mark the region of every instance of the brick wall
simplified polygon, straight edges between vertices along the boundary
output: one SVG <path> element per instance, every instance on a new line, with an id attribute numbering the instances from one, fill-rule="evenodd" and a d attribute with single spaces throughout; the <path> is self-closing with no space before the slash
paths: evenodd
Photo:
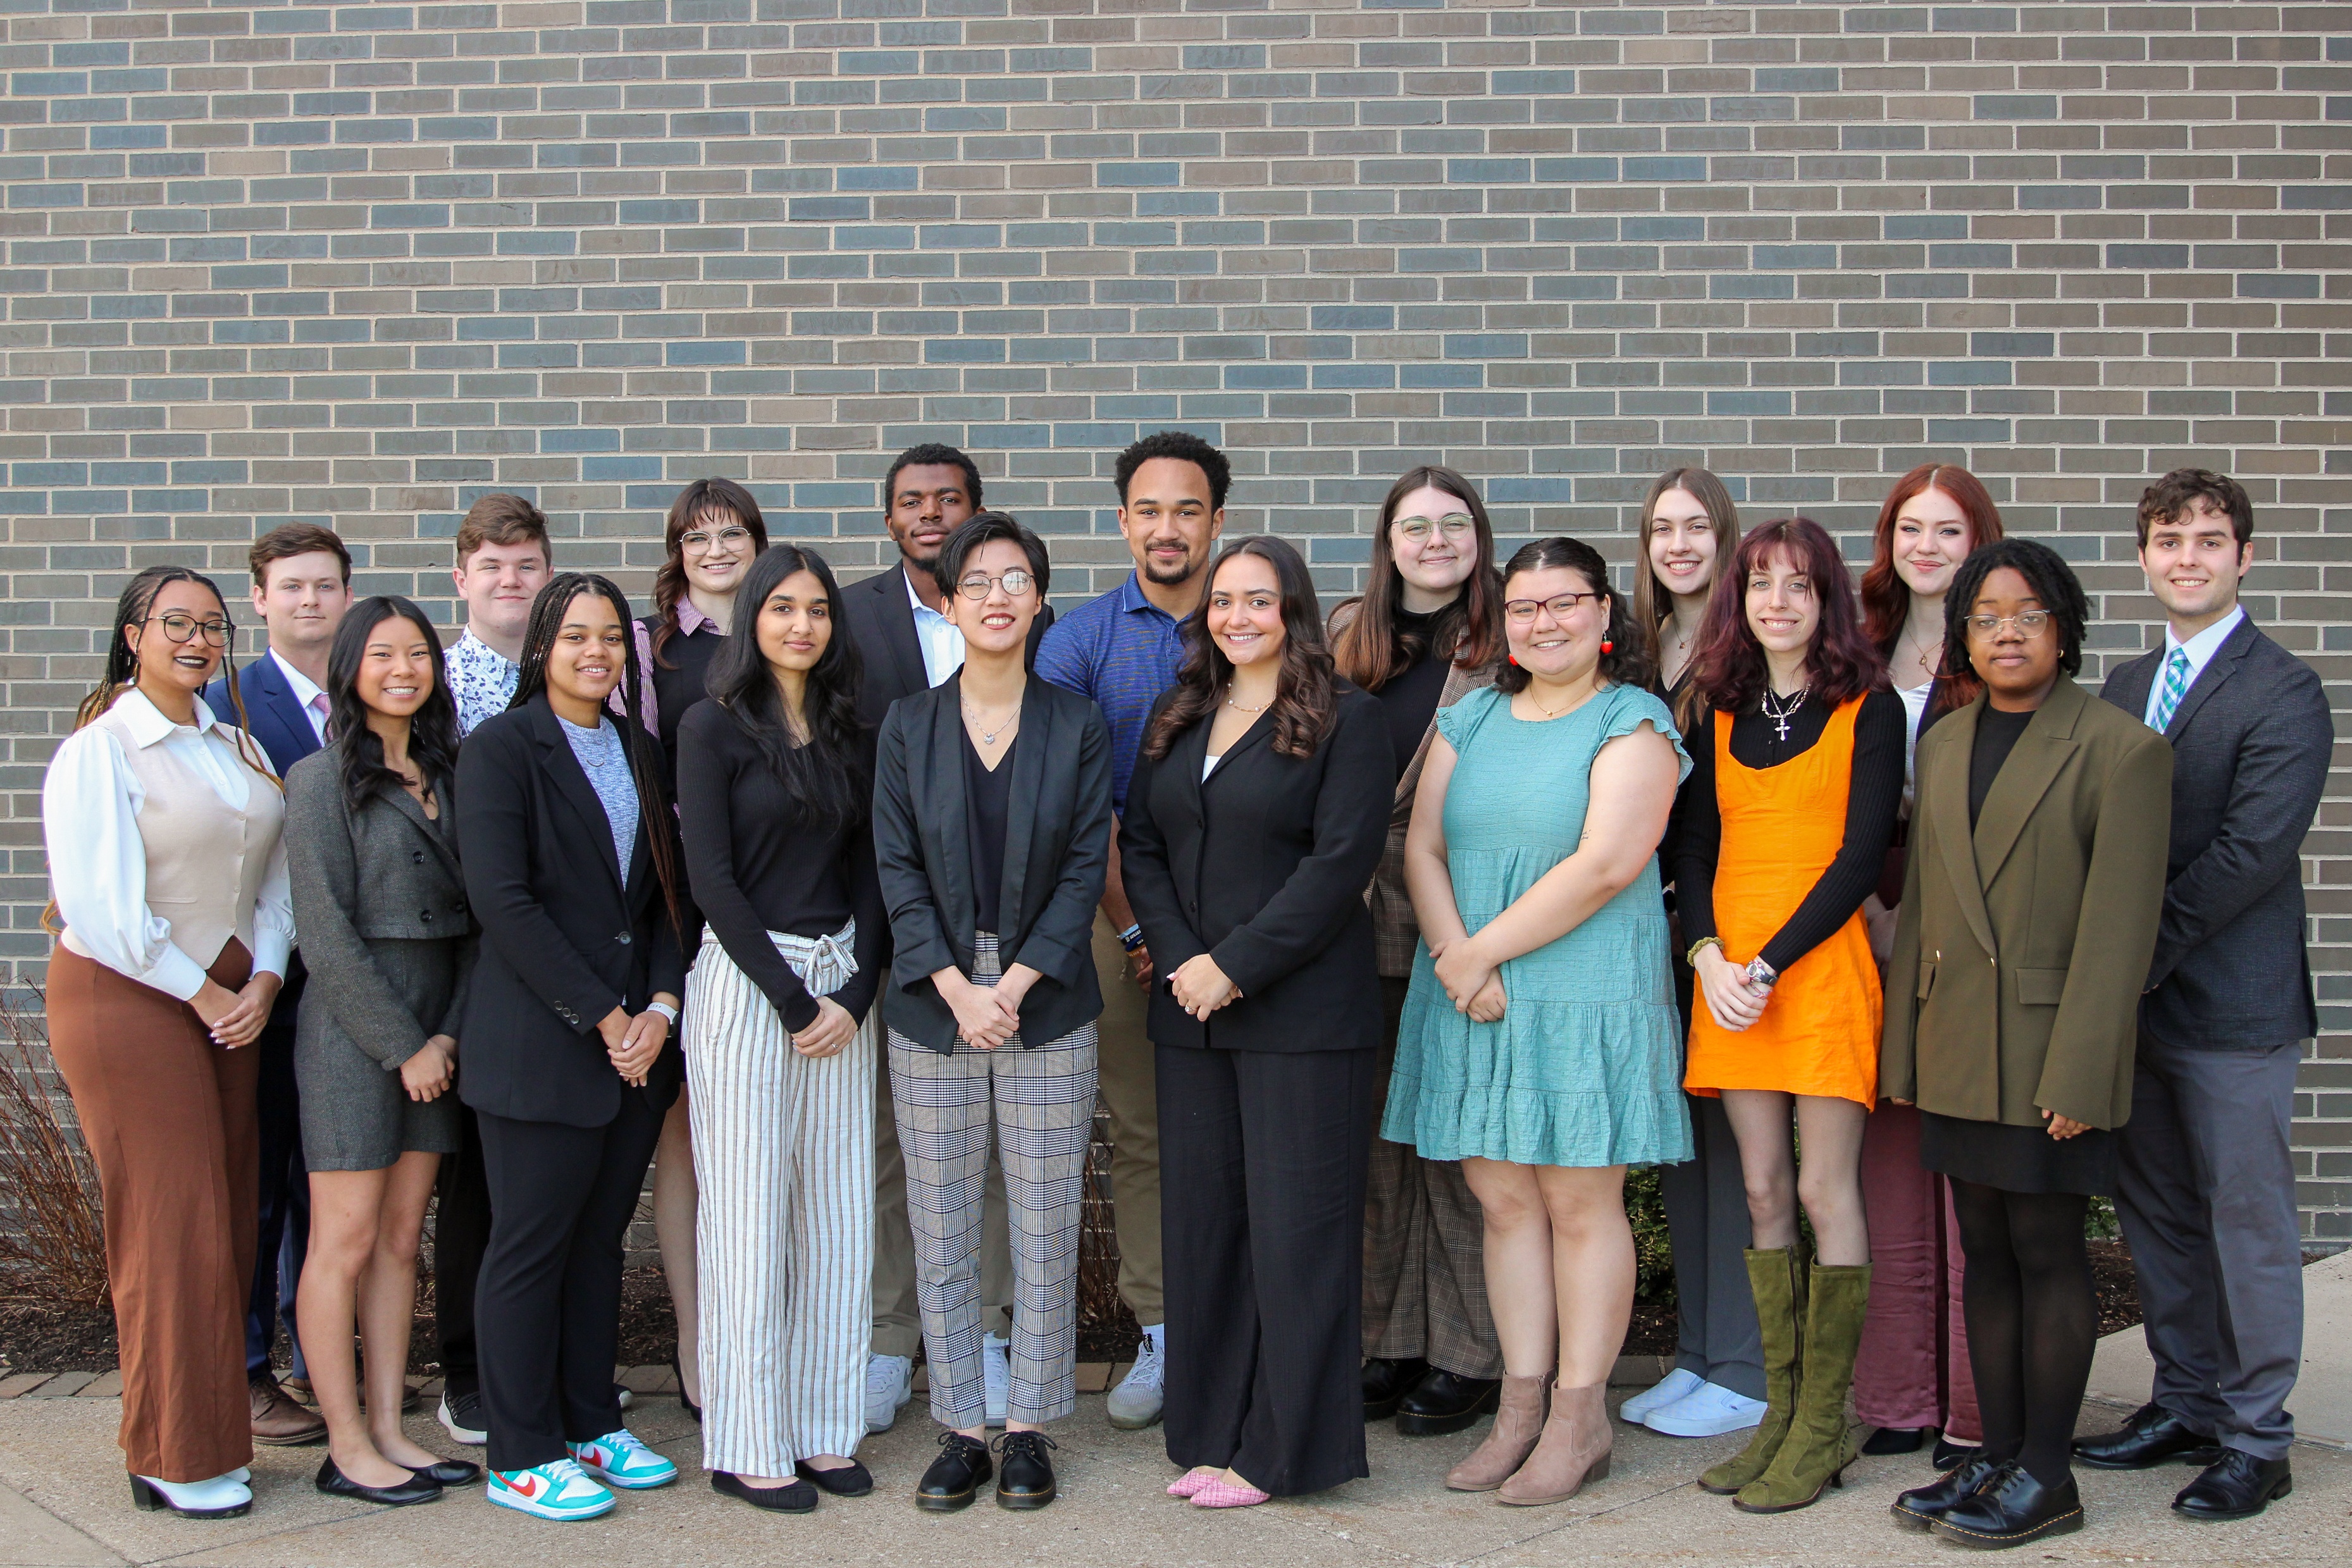
<path id="1" fill-rule="evenodd" d="M 1298 537 L 1334 591 L 1354 581 L 1370 510 L 1402 465 L 1434 455 L 1481 476 L 1504 531 L 1592 535 L 1624 560 L 1630 507 L 1660 466 L 1698 460 L 1729 477 L 1753 517 L 1801 507 L 1854 538 L 1893 475 L 1928 456 L 1967 463 L 1994 488 L 2012 529 L 2054 538 L 2100 599 L 2103 659 L 2147 645 L 2153 608 L 2130 561 L 2130 505 L 2149 475 L 2193 460 L 2239 474 L 2261 507 L 2254 612 L 2344 691 L 2352 513 L 2346 447 L 2352 6 L 1666 5 L 1395 0 L 607 0 L 410 6 L 5 0 L 5 337 L 8 915 L 0 962 L 39 972 L 39 770 L 95 668 L 97 630 L 126 570 L 168 559 L 236 574 L 245 540 L 289 517 L 331 522 L 359 549 L 362 586 L 446 600 L 448 536 L 475 495 L 520 489 L 556 519 L 562 560 L 647 582 L 662 507 L 681 481 L 716 471 L 750 480 L 775 525 L 862 569 L 877 561 L 875 479 L 902 444 L 945 437 L 979 455 L 992 497 L 1052 536 L 1071 597 L 1116 580 L 1109 456 L 1139 432 L 1181 423 L 1223 443 L 1239 474 L 1231 527 Z M 2341 771 L 2307 856 L 2325 1016 L 2297 1129 L 2313 1238 L 2352 1241 L 2352 938 Z"/>

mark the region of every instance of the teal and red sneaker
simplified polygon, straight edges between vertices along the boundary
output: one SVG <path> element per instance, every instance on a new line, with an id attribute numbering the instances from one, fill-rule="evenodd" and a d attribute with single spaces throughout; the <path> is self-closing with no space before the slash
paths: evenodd
<path id="1" fill-rule="evenodd" d="M 612 1492 L 584 1473 L 580 1464 L 566 1458 L 519 1470 L 488 1470 L 487 1496 L 491 1503 L 545 1519 L 565 1521 L 595 1518 L 611 1511 L 617 1501 Z"/>
<path id="2" fill-rule="evenodd" d="M 675 1464 L 644 1444 L 625 1427 L 588 1443 L 569 1444 L 570 1452 L 583 1470 L 612 1486 L 631 1490 L 649 1490 L 675 1482 L 679 1473 Z"/>

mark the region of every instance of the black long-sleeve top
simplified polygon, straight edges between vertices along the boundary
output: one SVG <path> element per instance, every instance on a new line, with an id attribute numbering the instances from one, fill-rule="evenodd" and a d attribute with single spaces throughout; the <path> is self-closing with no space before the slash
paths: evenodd
<path id="1" fill-rule="evenodd" d="M 769 939 L 772 930 L 811 938 L 835 933 L 855 915 L 856 973 L 833 998 L 861 1021 L 874 1002 L 889 930 L 877 873 L 870 823 L 863 819 L 850 831 L 814 828 L 754 741 L 728 709 L 706 699 L 692 706 L 680 721 L 677 784 L 686 865 L 698 907 L 730 957 L 776 1007 L 788 1031 L 803 1030 L 820 1015 L 816 1001 Z"/>
<path id="2" fill-rule="evenodd" d="M 1856 717 L 1853 757 L 1842 848 L 1797 908 L 1758 955 L 1778 973 L 1787 969 L 1844 925 L 1874 890 L 1900 812 L 1905 772 L 1906 708 L 1891 689 L 1868 693 Z M 1669 841 L 1682 940 L 1687 945 L 1717 934 L 1712 883 L 1721 847 L 1722 827 L 1717 789 L 1714 713 L 1702 714 L 1685 743 L 1694 765 L 1678 798 Z M 1807 752 L 1821 739 L 1834 707 L 1809 701 L 1788 719 L 1789 737 L 1780 739 L 1777 722 L 1753 708 L 1734 717 L 1729 745 L 1733 758 L 1749 768 L 1769 769 Z"/>

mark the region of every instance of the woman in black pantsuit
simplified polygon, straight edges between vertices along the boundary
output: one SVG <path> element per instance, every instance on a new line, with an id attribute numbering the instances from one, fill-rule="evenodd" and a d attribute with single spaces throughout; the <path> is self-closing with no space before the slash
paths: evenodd
<path id="1" fill-rule="evenodd" d="M 460 1095 L 478 1114 L 494 1219 L 476 1294 L 492 1502 L 547 1519 L 587 1519 L 614 1506 L 604 1484 L 637 1489 L 675 1480 L 676 1467 L 635 1440 L 623 1426 L 611 1373 L 615 1359 L 624 1238 L 667 1110 L 678 1092 L 678 1052 L 667 1049 L 684 977 L 681 934 L 689 920 L 675 818 L 662 787 L 661 745 L 638 721 L 638 678 L 625 598 L 604 578 L 565 573 L 542 590 L 531 610 L 514 706 L 475 729 L 459 754 L 457 818 L 467 892 L 483 937 L 461 1033 L 468 1046 Z M 619 686 L 628 712 L 616 719 L 604 706 Z"/>
<path id="2" fill-rule="evenodd" d="M 1371 922 L 1361 894 L 1383 849 L 1396 775 L 1380 702 L 1335 676 L 1308 570 L 1289 544 L 1260 537 L 1229 546 L 1211 570 L 1209 592 L 1182 629 L 1188 652 L 1178 683 L 1156 708 L 1139 758 L 1119 841 L 1126 886 L 1162 977 L 1149 1010 L 1157 1059 L 1169 1302 L 1168 1454 L 1189 1471 L 1169 1490 L 1202 1507 L 1239 1507 L 1317 1491 L 1367 1474 L 1359 1364 L 1362 1217 L 1382 1019 Z"/>

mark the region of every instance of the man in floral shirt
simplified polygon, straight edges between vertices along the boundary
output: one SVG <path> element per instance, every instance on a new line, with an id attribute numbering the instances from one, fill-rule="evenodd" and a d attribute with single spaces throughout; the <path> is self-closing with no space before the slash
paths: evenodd
<path id="1" fill-rule="evenodd" d="M 508 706 L 518 684 L 520 655 L 531 605 L 551 573 L 551 552 L 546 521 L 536 506 L 516 495 L 495 494 L 479 498 L 467 512 L 457 538 L 456 587 L 467 606 L 467 622 L 463 635 L 446 650 L 445 668 L 461 736 Z"/>

